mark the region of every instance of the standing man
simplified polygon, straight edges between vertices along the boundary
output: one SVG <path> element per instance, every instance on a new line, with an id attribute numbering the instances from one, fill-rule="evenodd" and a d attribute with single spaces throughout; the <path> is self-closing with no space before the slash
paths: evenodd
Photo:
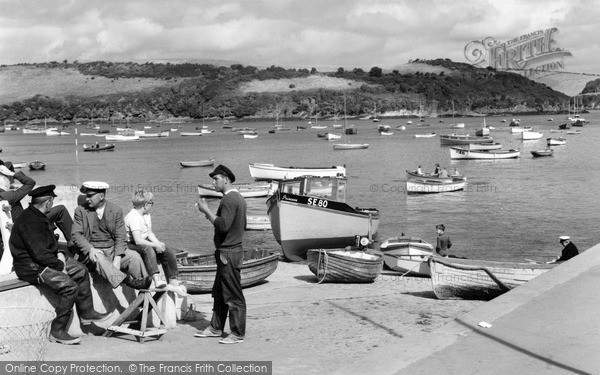
<path id="1" fill-rule="evenodd" d="M 570 240 L 570 236 L 560 236 L 559 239 L 560 244 L 563 246 L 561 256 L 551 261 L 546 263 L 554 263 L 566 261 L 580 254 L 577 248 Z"/>
<path id="2" fill-rule="evenodd" d="M 241 269 L 244 257 L 244 251 L 242 245 L 246 222 L 246 202 L 239 192 L 231 186 L 235 180 L 235 176 L 227 166 L 219 165 L 213 172 L 209 174 L 217 191 L 223 193 L 223 197 L 218 208 L 216 215 L 210 210 L 205 200 L 201 198 L 197 203 L 198 208 L 214 226 L 214 244 L 216 249 L 214 254 L 217 264 L 217 271 L 215 280 L 212 290 L 213 302 L 213 313 L 210 326 L 200 333 L 195 334 L 195 337 L 221 337 L 228 315 L 231 334 L 218 342 L 224 344 L 234 344 L 243 342 L 245 336 L 246 318 L 246 304 L 241 285 Z"/>
<path id="3" fill-rule="evenodd" d="M 436 247 L 436 251 L 439 255 L 444 257 L 448 257 L 448 250 L 452 247 L 452 243 L 449 236 L 445 232 L 445 224 L 440 224 L 436 226 L 436 230 L 438 235 L 437 240 Z"/>
<path id="4" fill-rule="evenodd" d="M 46 215 L 52 207 L 55 196 L 54 192 L 55 184 L 37 188 L 30 192 L 31 204 L 16 220 L 12 229 L 9 243 L 12 255 L 15 272 L 19 278 L 35 285 L 39 284 L 49 288 L 59 296 L 59 302 L 55 308 L 56 316 L 51 325 L 50 336 L 50 341 L 69 345 L 81 342 L 81 337 L 73 337 L 68 334 L 68 324 L 73 307 L 75 305 L 82 325 L 105 321 L 111 316 L 107 313 L 103 314 L 94 311 L 89 275 L 86 268 L 58 247 L 58 243 L 50 226 L 50 222 Z"/>
<path id="5" fill-rule="evenodd" d="M 122 209 L 105 199 L 106 191 L 109 187 L 107 183 L 95 181 L 84 182 L 80 190 L 86 196 L 85 203 L 75 208 L 72 238 L 78 252 L 78 260 L 87 266 L 95 265 L 95 270 L 115 288 L 123 282 L 127 285 L 136 289 L 143 289 L 149 287 L 152 280 L 147 274 L 140 254 L 127 248 L 126 233 Z"/>

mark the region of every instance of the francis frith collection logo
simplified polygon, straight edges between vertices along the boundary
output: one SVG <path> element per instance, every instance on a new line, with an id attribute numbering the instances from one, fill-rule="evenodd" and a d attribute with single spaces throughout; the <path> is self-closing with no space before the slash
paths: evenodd
<path id="1" fill-rule="evenodd" d="M 563 58 L 573 56 L 570 52 L 558 47 L 555 36 L 558 32 L 557 28 L 544 29 L 518 36 L 505 42 L 496 41 L 493 37 L 488 37 L 480 41 L 473 41 L 465 46 L 464 53 L 467 60 L 476 66 L 489 66 L 497 70 L 510 71 L 530 76 L 551 71 L 563 70 L 565 66 Z"/>

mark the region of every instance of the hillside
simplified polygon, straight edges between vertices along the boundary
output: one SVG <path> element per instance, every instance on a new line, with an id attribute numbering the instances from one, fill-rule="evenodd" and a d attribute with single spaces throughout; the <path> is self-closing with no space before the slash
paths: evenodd
<path id="1" fill-rule="evenodd" d="M 536 82 L 545 84 L 555 90 L 570 96 L 580 95 L 588 82 L 600 78 L 600 74 L 596 75 L 585 74 L 554 71 L 556 72 L 551 72 L 534 76 L 530 78 Z"/>
<path id="2" fill-rule="evenodd" d="M 44 68 L 29 66 L 2 66 L 0 70 L 0 105 L 31 98 L 36 95 L 40 95 L 57 98 L 75 95 L 86 97 L 92 97 L 110 94 L 119 93 L 147 91 L 160 87 L 177 85 L 177 81 L 168 81 L 151 78 L 127 78 L 113 79 L 100 76 L 93 76 L 85 75 L 73 68 L 60 69 L 54 68 Z"/>
<path id="3" fill-rule="evenodd" d="M 235 64 L 228 67 L 203 64 L 112 63 L 108 62 L 76 63 L 58 62 L 0 67 L 0 119 L 24 121 L 30 119 L 50 117 L 60 121 L 82 118 L 146 120 L 169 117 L 216 117 L 261 118 L 280 116 L 295 118 L 318 117 L 324 118 L 339 115 L 346 96 L 348 116 L 371 116 L 375 107 L 381 117 L 398 115 L 427 116 L 450 115 L 453 107 L 458 115 L 470 115 L 513 112 L 532 113 L 567 111 L 568 96 L 551 88 L 558 87 L 569 92 L 581 92 L 586 83 L 585 78 L 592 80 L 596 76 L 548 74 L 540 84 L 516 74 L 479 68 L 445 59 L 431 60 L 417 60 L 386 71 L 375 66 L 368 72 L 358 68 L 347 70 L 340 68 L 334 72 L 318 72 L 314 69 L 289 69 L 273 66 L 262 69 Z M 589 102 L 596 107 L 596 101 L 592 98 Z"/>

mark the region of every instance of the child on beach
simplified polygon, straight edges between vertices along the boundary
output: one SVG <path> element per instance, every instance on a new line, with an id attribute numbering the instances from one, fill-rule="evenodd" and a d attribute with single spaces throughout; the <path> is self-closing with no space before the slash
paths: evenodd
<path id="1" fill-rule="evenodd" d="M 450 249 L 452 245 L 450 238 L 445 232 L 445 224 L 436 225 L 436 230 L 438 234 L 436 247 L 436 251 L 439 255 L 444 257 L 448 257 L 448 249 Z"/>

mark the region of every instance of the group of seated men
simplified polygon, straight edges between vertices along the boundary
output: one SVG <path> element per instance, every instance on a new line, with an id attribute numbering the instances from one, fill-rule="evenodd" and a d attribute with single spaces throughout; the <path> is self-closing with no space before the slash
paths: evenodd
<path id="1" fill-rule="evenodd" d="M 76 309 L 82 326 L 109 320 L 110 313 L 100 313 L 94 310 L 88 269 L 96 272 L 107 280 L 114 289 L 123 283 L 138 290 L 151 286 L 152 279 L 147 272 L 140 254 L 128 248 L 125 226 L 121 208 L 105 200 L 108 184 L 101 182 L 84 182 L 80 190 L 85 196 L 85 202 L 76 207 L 73 220 L 64 206 L 53 207 L 55 185 L 43 186 L 33 189 L 36 182 L 20 171 L 15 173 L 11 164 L 0 162 L 0 200 L 7 200 L 11 206 L 12 217 L 14 222 L 9 241 L 14 270 L 19 278 L 33 284 L 48 288 L 58 295 L 59 301 L 55 307 L 56 317 L 51 324 L 50 341 L 66 344 L 76 344 L 82 339 L 68 334 L 68 325 L 73 305 Z M 60 247 L 54 231 L 55 226 L 61 230 L 67 242 L 67 247 Z M 28 208 L 23 209 L 20 201 L 27 195 L 32 198 Z M 10 190 L 10 184 L 14 178 L 23 184 L 19 189 Z"/>

